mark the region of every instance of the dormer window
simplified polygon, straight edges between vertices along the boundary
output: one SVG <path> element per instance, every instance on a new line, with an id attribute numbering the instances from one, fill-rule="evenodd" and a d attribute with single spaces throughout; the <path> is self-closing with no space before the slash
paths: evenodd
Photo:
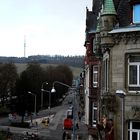
<path id="1" fill-rule="evenodd" d="M 134 24 L 137 23 L 135 24 L 140 23 L 140 4 L 136 4 L 134 5 L 133 6 L 133 22 Z"/>
<path id="2" fill-rule="evenodd" d="M 131 14 L 131 22 L 134 24 L 140 24 L 140 1 L 138 0 L 130 0 Z"/>

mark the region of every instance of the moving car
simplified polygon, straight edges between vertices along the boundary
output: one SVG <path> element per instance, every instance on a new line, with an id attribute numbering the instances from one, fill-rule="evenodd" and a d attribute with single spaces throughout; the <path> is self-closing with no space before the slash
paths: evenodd
<path id="1" fill-rule="evenodd" d="M 73 119 L 73 109 L 68 109 L 67 112 L 67 118 Z"/>

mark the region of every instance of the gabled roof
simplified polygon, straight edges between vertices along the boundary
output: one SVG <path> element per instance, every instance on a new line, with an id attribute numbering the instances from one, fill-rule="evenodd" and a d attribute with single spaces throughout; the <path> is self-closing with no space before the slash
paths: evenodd
<path id="1" fill-rule="evenodd" d="M 97 24 L 97 16 L 92 12 L 94 11 L 89 11 L 87 8 L 87 13 L 86 17 L 87 15 L 86 20 L 86 33 L 95 33 Z"/>

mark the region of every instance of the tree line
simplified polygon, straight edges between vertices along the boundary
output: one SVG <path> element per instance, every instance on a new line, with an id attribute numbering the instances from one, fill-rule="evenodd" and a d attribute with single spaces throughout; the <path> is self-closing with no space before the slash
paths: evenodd
<path id="1" fill-rule="evenodd" d="M 6 63 L 10 62 L 15 63 L 28 63 L 32 61 L 35 61 L 39 63 L 48 64 L 58 64 L 58 65 L 62 64 L 66 65 L 65 64 L 70 66 L 83 68 L 84 56 L 66 56 L 56 55 L 52 56 L 48 55 L 31 55 L 33 56 L 23 57 L 0 57 L 0 62 L 2 63 Z"/>
<path id="2" fill-rule="evenodd" d="M 37 106 L 36 110 L 39 111 L 41 106 L 41 90 L 43 82 L 47 82 L 49 84 L 44 84 L 43 87 L 44 90 L 51 91 L 54 81 L 58 81 L 66 84 L 71 86 L 72 84 L 73 78 L 73 74 L 70 68 L 66 65 L 62 65 L 52 66 L 52 65 L 44 67 L 41 67 L 39 63 L 35 62 L 32 62 L 27 64 L 27 68 L 19 75 L 17 74 L 17 70 L 15 64 L 13 63 L 1 63 L 0 66 L 0 106 L 1 108 L 6 106 L 8 108 L 12 111 L 16 111 L 17 112 L 24 117 L 25 112 L 34 112 L 34 98 L 32 95 L 28 94 L 29 91 L 36 95 L 37 99 Z M 50 95 L 52 96 L 51 105 L 54 106 L 58 105 L 60 100 L 66 92 L 67 92 L 68 88 L 60 84 L 55 84 L 56 93 Z M 44 107 L 48 107 L 49 103 L 49 94 L 44 94 L 43 108 Z"/>

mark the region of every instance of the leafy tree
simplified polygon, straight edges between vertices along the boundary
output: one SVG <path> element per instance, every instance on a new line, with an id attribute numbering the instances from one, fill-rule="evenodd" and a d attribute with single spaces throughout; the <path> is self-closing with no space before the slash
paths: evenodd
<path id="1" fill-rule="evenodd" d="M 21 73 L 19 80 L 17 82 L 17 91 L 18 95 L 17 110 L 21 116 L 22 115 L 24 117 L 25 111 L 32 112 L 34 111 L 34 97 L 28 93 L 29 91 L 36 95 L 37 102 L 37 106 L 36 110 L 38 111 L 40 107 L 40 99 L 41 85 L 44 78 L 44 71 L 40 65 L 41 64 L 35 63 L 30 63 L 27 65 L 27 69 Z M 22 122 L 23 120 L 24 118 L 22 118 Z"/>
<path id="2" fill-rule="evenodd" d="M 72 70 L 66 65 L 58 65 L 56 68 L 56 72 L 57 70 L 60 74 L 61 72 L 61 75 L 64 75 L 60 78 L 63 78 L 61 80 L 65 83 L 69 85 L 72 85 L 73 75 Z"/>
<path id="3" fill-rule="evenodd" d="M 17 92 L 18 94 L 17 111 L 23 116 L 22 119 L 23 122 L 24 118 L 25 111 L 30 111 L 28 112 L 34 111 L 34 99 L 29 93 L 28 95 L 28 91 L 30 91 L 35 94 L 36 94 L 37 100 L 37 112 L 40 108 L 41 94 L 41 87 L 43 83 L 44 82 L 48 82 L 48 85 L 44 86 L 43 88 L 48 91 L 51 91 L 53 84 L 54 81 L 58 81 L 66 84 L 71 86 L 72 85 L 73 75 L 71 70 L 68 66 L 64 65 L 55 66 L 51 66 L 44 68 L 39 65 L 41 64 L 35 63 L 29 63 L 27 66 L 26 70 L 22 72 L 18 80 L 17 81 Z M 68 88 L 60 84 L 56 84 L 55 87 L 57 92 L 50 95 L 52 96 L 51 105 L 57 105 L 58 102 L 57 101 L 67 92 Z M 43 94 L 45 99 L 43 103 L 48 106 L 49 98 L 49 94 Z"/>
<path id="4" fill-rule="evenodd" d="M 60 65 L 56 66 L 53 72 L 53 76 L 54 74 L 53 79 L 54 79 L 53 82 L 56 81 L 57 81 L 61 82 L 70 86 L 72 85 L 73 75 L 71 69 L 66 65 Z M 63 95 L 68 91 L 68 87 L 65 86 L 61 84 L 56 83 L 55 85 L 56 93 L 52 96 L 55 96 L 55 98 L 53 98 L 52 102 L 56 103 L 55 102 L 57 99 L 57 101 L 61 98 L 62 98 Z"/>
<path id="5" fill-rule="evenodd" d="M 58 81 L 66 84 L 71 86 L 72 85 L 73 75 L 73 74 L 70 68 L 66 65 L 62 65 L 54 66 L 51 65 L 44 68 L 45 74 L 45 80 L 43 81 L 47 81 L 49 84 L 43 88 L 47 89 L 45 90 L 51 91 L 53 84 L 54 81 Z M 63 95 L 67 92 L 68 88 L 60 84 L 55 84 L 56 92 L 56 93 L 50 95 L 52 96 L 51 100 L 51 104 L 52 106 L 57 105 L 59 99 L 62 98 Z M 45 98 L 44 104 L 48 103 L 49 101 L 49 94 L 44 94 L 44 98 Z"/>
<path id="6" fill-rule="evenodd" d="M 8 96 L 12 97 L 15 93 L 16 81 L 18 77 L 17 70 L 15 64 L 11 63 L 7 63 L 3 64 L 0 64 L 0 97 L 2 101 L 2 104 L 5 105 L 5 100 L 7 103 Z"/>

